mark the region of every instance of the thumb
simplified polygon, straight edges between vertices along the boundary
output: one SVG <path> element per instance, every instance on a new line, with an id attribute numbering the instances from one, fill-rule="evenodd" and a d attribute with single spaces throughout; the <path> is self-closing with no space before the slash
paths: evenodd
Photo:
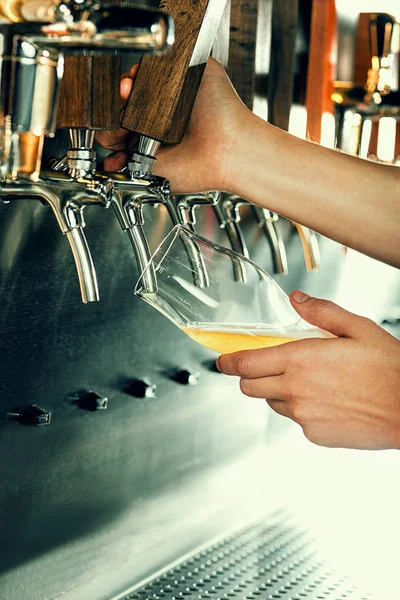
<path id="1" fill-rule="evenodd" d="M 312 324 L 339 337 L 343 337 L 354 338 L 358 337 L 365 331 L 365 327 L 368 320 L 360 316 L 354 314 L 340 307 L 331 301 L 311 297 L 300 291 L 296 290 L 290 294 L 290 300 L 296 311 L 303 319 Z"/>

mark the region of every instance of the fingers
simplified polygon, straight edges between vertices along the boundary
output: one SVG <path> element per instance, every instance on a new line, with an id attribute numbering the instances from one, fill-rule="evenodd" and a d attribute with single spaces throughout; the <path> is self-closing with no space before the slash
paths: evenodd
<path id="1" fill-rule="evenodd" d="M 120 93 L 122 104 L 122 108 L 128 99 L 132 89 L 134 81 L 136 77 L 138 71 L 139 65 L 136 64 L 131 67 L 130 71 L 122 74 L 120 80 Z"/>
<path id="2" fill-rule="evenodd" d="M 255 350 L 250 350 L 229 354 L 221 355 L 217 361 L 217 366 L 219 370 L 227 375 L 239 376 L 248 379 L 253 379 L 277 375 L 284 373 L 290 356 L 293 351 L 293 345 L 300 342 L 290 343 L 275 347 Z"/>
<path id="3" fill-rule="evenodd" d="M 292 418 L 289 408 L 288 404 L 284 401 L 283 400 L 271 399 L 266 399 L 267 404 L 269 405 L 272 410 L 278 414 L 285 417 L 293 419 Z"/>
<path id="4" fill-rule="evenodd" d="M 125 78 L 121 78 L 120 85 L 120 87 L 121 107 L 123 107 L 128 99 L 133 86 L 133 82 L 131 78 L 123 77 Z"/>
<path id="5" fill-rule="evenodd" d="M 310 297 L 297 290 L 291 293 L 290 300 L 295 309 L 301 317 L 311 324 L 319 327 L 324 330 L 329 332 L 338 337 L 348 337 L 355 338 L 369 332 L 372 321 L 360 316 L 354 314 L 329 301 Z"/>
<path id="6" fill-rule="evenodd" d="M 272 376 L 270 377 L 265 377 L 257 379 L 248 379 L 242 378 L 240 382 L 240 387 L 243 394 L 253 398 L 276 399 L 284 400 L 290 396 L 285 388 L 286 386 L 283 376 Z"/>
<path id="7" fill-rule="evenodd" d="M 127 163 L 128 158 L 128 154 L 125 150 L 120 150 L 109 155 L 104 161 L 104 170 L 107 171 L 113 171 L 111 172 L 119 171 L 124 168 Z"/>

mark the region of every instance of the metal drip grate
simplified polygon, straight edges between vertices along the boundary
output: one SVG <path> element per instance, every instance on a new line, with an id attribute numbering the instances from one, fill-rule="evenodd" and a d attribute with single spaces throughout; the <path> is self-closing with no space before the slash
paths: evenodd
<path id="1" fill-rule="evenodd" d="M 142 585 L 129 592 L 122 600 L 191 600 L 198 599 L 221 600 L 346 600 L 373 600 L 372 596 L 350 585 L 346 577 L 333 571 L 317 554 L 312 541 L 307 534 L 290 525 L 278 523 L 269 522 L 258 523 L 233 534 L 186 558 Z"/>

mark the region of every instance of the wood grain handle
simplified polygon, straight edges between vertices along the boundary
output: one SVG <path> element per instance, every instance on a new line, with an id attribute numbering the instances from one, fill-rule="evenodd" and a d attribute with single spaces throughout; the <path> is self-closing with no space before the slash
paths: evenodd
<path id="1" fill-rule="evenodd" d="M 119 111 L 120 105 L 119 93 L 120 61 L 119 57 L 111 55 L 97 56 L 78 56 L 65 56 L 64 75 L 61 84 L 57 121 L 57 128 L 81 128 L 99 130 L 109 130 L 118 129 L 120 117 Z"/>
<path id="2" fill-rule="evenodd" d="M 247 107 L 252 111 L 253 107 L 255 85 L 256 38 L 257 36 L 257 23 L 259 0 L 248 0 L 244 2 L 241 0 L 231 0 L 230 47 L 229 51 L 228 74 L 237 93 Z"/>
<path id="3" fill-rule="evenodd" d="M 285 0 L 280 2 L 273 2 L 271 42 L 271 54 L 268 92 L 269 122 L 284 130 L 288 130 L 290 111 L 293 101 L 293 97 L 295 62 L 295 48 L 298 17 L 298 0 Z"/>
<path id="4" fill-rule="evenodd" d="M 176 144 L 182 140 L 195 100 L 205 67 L 213 45 L 227 0 L 164 0 L 161 7 L 174 18 L 176 40 L 170 52 L 166 56 L 143 57 L 139 69 L 121 124 L 125 128 L 167 144 Z"/>

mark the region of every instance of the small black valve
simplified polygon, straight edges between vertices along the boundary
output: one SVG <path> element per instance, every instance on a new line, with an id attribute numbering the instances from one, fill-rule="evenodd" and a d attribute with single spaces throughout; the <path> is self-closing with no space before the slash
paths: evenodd
<path id="1" fill-rule="evenodd" d="M 86 391 L 80 392 L 76 394 L 76 404 L 81 408 L 93 412 L 99 410 L 103 410 L 107 409 L 108 405 L 108 398 L 99 394 L 96 392 L 90 390 Z"/>
<path id="2" fill-rule="evenodd" d="M 17 421 L 21 424 L 26 425 L 39 426 L 48 425 L 51 420 L 51 414 L 35 404 L 16 409 L 15 411 L 7 413 L 9 420 Z"/>
<path id="3" fill-rule="evenodd" d="M 196 371 L 194 371 L 187 369 L 182 369 L 175 372 L 172 377 L 175 381 L 183 385 L 196 385 L 199 383 L 200 373 Z"/>
<path id="4" fill-rule="evenodd" d="M 157 398 L 156 394 L 157 386 L 145 380 L 134 379 L 127 385 L 124 391 L 129 394 L 137 398 Z"/>

